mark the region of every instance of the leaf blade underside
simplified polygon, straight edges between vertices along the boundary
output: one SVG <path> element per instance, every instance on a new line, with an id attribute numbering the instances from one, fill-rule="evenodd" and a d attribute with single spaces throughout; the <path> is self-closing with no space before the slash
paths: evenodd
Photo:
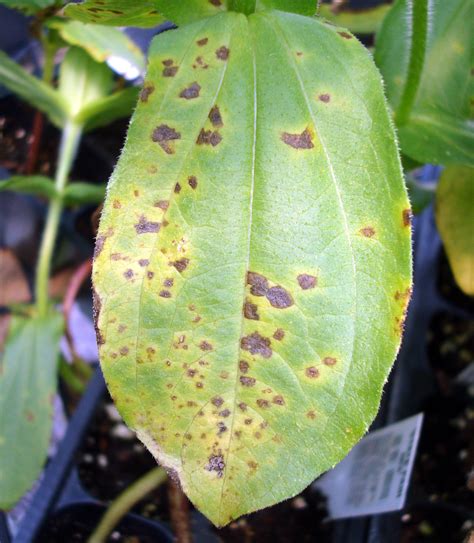
<path id="1" fill-rule="evenodd" d="M 124 418 L 161 463 L 176 474 L 189 498 L 217 525 L 296 494 L 345 455 L 366 430 L 377 410 L 382 387 L 399 345 L 411 284 L 409 206 L 379 77 L 364 48 L 347 32 L 305 17 L 265 11 L 247 18 L 229 12 L 158 37 L 151 49 L 149 69 L 121 159 L 111 179 L 96 247 L 94 274 L 96 317 L 102 367 L 110 390 Z"/>

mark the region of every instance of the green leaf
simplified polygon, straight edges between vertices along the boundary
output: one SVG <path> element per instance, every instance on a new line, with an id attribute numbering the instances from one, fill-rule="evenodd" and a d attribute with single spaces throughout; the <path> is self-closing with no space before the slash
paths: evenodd
<path id="1" fill-rule="evenodd" d="M 437 226 L 443 241 L 450 265 L 457 283 L 464 292 L 470 296 L 474 296 L 474 229 L 473 225 L 474 209 L 474 169 L 463 166 L 453 166 L 445 169 L 442 174 L 436 192 L 436 218 Z"/>
<path id="2" fill-rule="evenodd" d="M 143 54 L 139 47 L 124 33 L 118 29 L 100 25 L 85 24 L 78 21 L 69 21 L 57 18 L 49 23 L 49 27 L 57 29 L 60 35 L 68 44 L 78 46 L 84 49 L 98 62 L 104 62 L 113 56 L 123 58 L 142 72 L 145 67 L 145 63 Z"/>
<path id="3" fill-rule="evenodd" d="M 75 182 L 68 185 L 65 190 L 64 197 L 64 201 L 66 205 L 100 204 L 103 200 L 105 195 L 105 185 L 96 185 L 84 182 Z"/>
<path id="4" fill-rule="evenodd" d="M 130 87 L 123 90 L 116 92 L 110 96 L 95 101 L 91 104 L 83 109 L 77 116 L 76 120 L 80 123 L 85 123 L 85 130 L 89 131 L 98 127 L 106 125 L 117 119 L 130 116 L 136 103 L 138 93 L 138 89 L 134 87 Z"/>
<path id="5" fill-rule="evenodd" d="M 33 14 L 44 9 L 54 5 L 58 5 L 62 3 L 57 0 L 0 0 L 0 4 L 2 4 L 9 8 L 19 10 L 27 14 Z"/>
<path id="6" fill-rule="evenodd" d="M 312 16 L 316 14 L 318 1 L 316 0 L 257 0 L 257 10 L 263 10 L 272 9 Z"/>
<path id="7" fill-rule="evenodd" d="M 453 0 L 449 2 L 434 0 L 430 5 L 430 13 L 428 45 L 420 84 L 412 113 L 408 124 L 399 128 L 399 138 L 403 153 L 420 162 L 429 162 L 439 164 L 454 164 L 459 163 L 473 165 L 474 126 L 471 119 L 470 100 L 472 93 L 471 59 L 473 42 L 470 36 L 470 0 Z M 408 0 L 398 0 L 385 19 L 376 41 L 375 60 L 385 79 L 387 94 L 392 107 L 397 110 L 405 84 L 410 52 L 409 11 L 411 4 Z"/>
<path id="8" fill-rule="evenodd" d="M 58 91 L 68 103 L 69 116 L 76 121 L 77 117 L 82 113 L 85 108 L 109 95 L 111 93 L 113 85 L 113 72 L 103 63 L 96 62 L 91 56 L 82 49 L 77 47 L 71 47 L 67 52 L 61 66 Z"/>
<path id="9" fill-rule="evenodd" d="M 53 180 L 47 177 L 39 175 L 32 175 L 30 176 L 13 176 L 6 180 L 0 182 L 0 191 L 5 190 L 15 191 L 21 193 L 32 194 L 50 199 L 52 199 L 57 195 Z"/>
<path id="10" fill-rule="evenodd" d="M 334 13 L 331 6 L 326 4 L 321 4 L 319 10 L 319 15 L 332 23 L 345 28 L 356 34 L 372 34 L 378 30 L 391 7 L 389 4 L 383 4 L 371 8 L 361 9 L 346 9 L 343 5 L 340 12 Z"/>
<path id="11" fill-rule="evenodd" d="M 67 117 L 67 106 L 62 96 L 56 91 L 35 77 L 31 75 L 15 62 L 10 59 L 3 51 L 0 51 L 0 83 L 7 88 L 22 98 L 30 104 L 45 113 L 52 122 L 59 127 L 63 126 Z"/>
<path id="12" fill-rule="evenodd" d="M 3 353 L 0 357 L 0 509 L 10 509 L 32 485 L 38 476 L 46 459 L 51 431 L 52 403 L 56 389 L 56 368 L 59 352 L 59 342 L 63 327 L 63 317 L 55 312 L 44 319 L 15 316 L 11 318 L 10 326 Z"/>
<path id="13" fill-rule="evenodd" d="M 173 472 L 194 504 L 217 525 L 297 494 L 315 478 L 341 460 L 366 431 L 378 409 L 382 389 L 399 346 L 411 285 L 410 212 L 392 127 L 378 73 L 364 47 L 346 31 L 310 18 L 278 12 L 262 12 L 248 17 L 230 12 L 157 36 L 151 47 L 148 72 L 122 155 L 110 181 L 96 245 L 94 273 L 96 323 L 101 362 L 110 391 L 122 415 L 161 464 Z"/>

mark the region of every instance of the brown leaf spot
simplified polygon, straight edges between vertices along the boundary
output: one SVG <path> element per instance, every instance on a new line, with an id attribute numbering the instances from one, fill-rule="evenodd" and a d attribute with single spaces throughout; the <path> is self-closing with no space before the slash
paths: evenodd
<path id="1" fill-rule="evenodd" d="M 95 245 L 94 250 L 94 254 L 93 256 L 94 260 L 100 255 L 102 251 L 105 244 L 106 239 L 112 236 L 114 232 L 112 228 L 109 228 L 105 234 L 100 234 L 102 235 L 97 236 Z"/>
<path id="2" fill-rule="evenodd" d="M 121 207 L 121 204 L 119 200 L 114 200 L 113 203 L 113 208 L 118 209 L 122 208 Z"/>
<path id="3" fill-rule="evenodd" d="M 230 52 L 230 50 L 226 47 L 224 46 L 222 46 L 216 50 L 216 57 L 221 60 L 227 60 L 229 56 Z"/>
<path id="4" fill-rule="evenodd" d="M 169 205 L 169 202 L 166 200 L 162 200 L 155 202 L 154 207 L 157 207 L 163 210 L 164 210 L 168 209 Z"/>
<path id="5" fill-rule="evenodd" d="M 360 230 L 360 233 L 365 237 L 372 238 L 374 235 L 375 237 L 375 232 L 374 228 L 370 226 L 366 226 Z"/>
<path id="6" fill-rule="evenodd" d="M 285 402 L 283 396 L 279 395 L 275 395 L 277 396 L 274 396 L 273 400 L 272 400 L 274 404 L 282 406 L 283 405 L 285 405 Z"/>
<path id="7" fill-rule="evenodd" d="M 259 320 L 258 309 L 258 305 L 254 304 L 247 301 L 244 304 L 243 309 L 244 317 L 251 320 Z"/>
<path id="8" fill-rule="evenodd" d="M 263 276 L 259 274 L 254 272 L 248 271 L 247 274 L 247 284 L 251 285 L 250 291 L 252 295 L 257 296 L 264 296 L 268 289 L 268 280 Z"/>
<path id="9" fill-rule="evenodd" d="M 307 368 L 306 367 L 305 373 L 307 377 L 312 378 L 318 378 L 320 374 L 319 370 L 316 367 L 312 366 Z"/>
<path id="10" fill-rule="evenodd" d="M 402 222 L 404 227 L 409 227 L 411 224 L 413 215 L 411 209 L 404 209 L 402 213 Z"/>
<path id="11" fill-rule="evenodd" d="M 241 376 L 239 380 L 242 385 L 243 386 L 247 387 L 251 387 L 255 385 L 256 379 L 251 377 L 243 376 Z"/>
<path id="12" fill-rule="evenodd" d="M 247 409 L 247 404 L 244 402 L 240 402 L 238 405 L 239 409 L 243 410 L 241 411 L 246 411 Z"/>
<path id="13" fill-rule="evenodd" d="M 175 281 L 171 278 L 166 278 L 163 282 L 163 286 L 167 287 L 169 288 L 173 286 L 174 282 Z"/>
<path id="14" fill-rule="evenodd" d="M 209 457 L 208 462 L 204 469 L 210 472 L 216 472 L 218 478 L 222 478 L 225 468 L 225 463 L 222 454 L 214 455 Z"/>
<path id="15" fill-rule="evenodd" d="M 211 344 L 205 340 L 203 340 L 200 344 L 199 346 L 202 351 L 211 351 L 213 348 L 212 344 Z"/>
<path id="16" fill-rule="evenodd" d="M 176 261 L 170 263 L 170 265 L 174 266 L 177 271 L 181 273 L 186 269 L 189 263 L 189 259 L 185 258 L 183 258 Z"/>
<path id="17" fill-rule="evenodd" d="M 33 412 L 31 410 L 27 410 L 25 413 L 25 417 L 28 422 L 33 422 L 35 420 L 35 416 Z"/>
<path id="18" fill-rule="evenodd" d="M 197 45 L 201 47 L 207 44 L 208 42 L 208 38 L 206 37 L 198 40 L 197 41 Z"/>
<path id="19" fill-rule="evenodd" d="M 303 52 L 299 51 L 297 51 L 296 54 L 299 58 L 300 57 L 303 55 Z"/>
<path id="20" fill-rule="evenodd" d="M 154 91 L 155 88 L 153 84 L 145 83 L 145 84 L 141 90 L 139 95 L 140 101 L 145 102 L 147 102 L 149 97 Z"/>
<path id="21" fill-rule="evenodd" d="M 314 410 L 309 410 L 306 414 L 306 416 L 310 419 L 314 420 L 316 418 L 316 414 Z"/>
<path id="22" fill-rule="evenodd" d="M 257 332 L 255 332 L 250 335 L 243 337 L 241 340 L 241 348 L 254 354 L 258 354 L 265 358 L 270 358 L 272 355 L 271 343 L 270 339 L 262 336 Z"/>
<path id="23" fill-rule="evenodd" d="M 207 130 L 201 129 L 201 130 L 196 141 L 197 145 L 211 145 L 214 147 L 218 145 L 222 140 L 222 136 L 216 131 Z"/>
<path id="24" fill-rule="evenodd" d="M 186 373 L 187 375 L 188 376 L 192 378 L 196 375 L 197 371 L 198 370 L 192 369 L 188 369 Z"/>
<path id="25" fill-rule="evenodd" d="M 144 267 L 148 266 L 150 262 L 149 259 L 140 259 L 138 262 L 141 267 Z"/>
<path id="26" fill-rule="evenodd" d="M 244 424 L 247 425 L 251 425 L 253 421 L 253 420 L 254 419 L 248 418 L 244 420 Z"/>
<path id="27" fill-rule="evenodd" d="M 219 436 L 226 432 L 228 429 L 226 425 L 222 422 L 219 422 L 217 423 L 218 431 L 217 435 Z"/>
<path id="28" fill-rule="evenodd" d="M 249 363 L 244 360 L 240 360 L 239 363 L 239 368 L 242 373 L 247 373 L 249 369 Z"/>
<path id="29" fill-rule="evenodd" d="M 124 277 L 128 280 L 132 279 L 134 277 L 134 273 L 132 269 L 127 269 L 123 274 Z"/>
<path id="30" fill-rule="evenodd" d="M 148 221 L 144 215 L 141 215 L 138 223 L 134 225 L 135 231 L 136 229 L 137 234 L 156 233 L 160 230 L 160 223 L 156 222 Z"/>
<path id="31" fill-rule="evenodd" d="M 129 348 L 126 346 L 124 346 L 119 349 L 119 351 L 120 355 L 125 356 L 129 353 Z"/>
<path id="32" fill-rule="evenodd" d="M 214 406 L 219 407 L 224 403 L 224 401 L 221 397 L 217 396 L 213 398 L 212 397 L 211 402 Z"/>
<path id="33" fill-rule="evenodd" d="M 153 131 L 151 139 L 155 142 L 159 144 L 162 149 L 168 154 L 174 154 L 174 149 L 169 142 L 181 139 L 181 134 L 171 127 L 167 125 L 163 124 L 155 128 Z"/>
<path id="34" fill-rule="evenodd" d="M 266 297 L 267 299 L 273 307 L 280 309 L 288 308 L 294 303 L 292 298 L 290 294 L 282 287 L 278 285 L 274 287 L 269 288 L 266 293 Z"/>
<path id="35" fill-rule="evenodd" d="M 284 338 L 285 334 L 284 330 L 280 328 L 279 328 L 274 332 L 273 337 L 273 338 L 279 341 L 280 341 Z"/>
<path id="36" fill-rule="evenodd" d="M 291 134 L 284 131 L 281 135 L 281 140 L 286 144 L 296 149 L 310 149 L 314 147 L 312 140 L 313 139 L 313 135 L 309 128 L 307 128 L 300 134 Z"/>
<path id="37" fill-rule="evenodd" d="M 216 7 L 220 7 L 222 4 L 221 0 L 209 0 L 209 3 L 214 6 Z"/>
<path id="38" fill-rule="evenodd" d="M 297 280 L 299 284 L 300 287 L 304 290 L 306 290 L 314 288 L 317 284 L 317 277 L 311 275 L 305 274 L 301 274 L 297 276 Z"/>
<path id="39" fill-rule="evenodd" d="M 321 102 L 325 103 L 329 103 L 331 98 L 329 94 L 322 94 L 318 97 Z"/>
<path id="40" fill-rule="evenodd" d="M 198 183 L 196 176 L 189 176 L 188 179 L 188 184 L 194 191 L 197 187 Z"/>
<path id="41" fill-rule="evenodd" d="M 259 407 L 265 409 L 270 407 L 270 404 L 268 400 L 262 399 L 257 399 L 256 402 Z"/>
<path id="42" fill-rule="evenodd" d="M 352 39 L 352 35 L 348 34 L 350 33 L 344 32 L 338 32 L 339 35 L 345 39 Z"/>
<path id="43" fill-rule="evenodd" d="M 171 293 L 167 290 L 161 290 L 159 294 L 160 297 L 167 298 L 171 298 Z"/>
<path id="44" fill-rule="evenodd" d="M 147 277 L 148 279 L 152 279 L 154 276 L 154 272 L 152 271 L 147 271 Z"/>
<path id="45" fill-rule="evenodd" d="M 201 88 L 201 87 L 197 82 L 193 82 L 190 86 L 182 90 L 180 94 L 179 95 L 180 97 L 188 100 L 197 98 L 199 95 Z"/>
<path id="46" fill-rule="evenodd" d="M 219 412 L 219 416 L 223 417 L 224 418 L 228 418 L 226 417 L 230 416 L 231 412 L 229 409 L 224 409 L 223 411 Z"/>
<path id="47" fill-rule="evenodd" d="M 223 125 L 222 117 L 220 113 L 219 107 L 216 105 L 212 107 L 210 111 L 208 116 L 210 120 L 212 125 L 215 127 L 222 127 Z"/>
<path id="48" fill-rule="evenodd" d="M 248 461 L 247 464 L 248 465 L 250 469 L 255 470 L 258 468 L 258 463 L 257 463 L 254 461 Z"/>
<path id="49" fill-rule="evenodd" d="M 174 193 L 179 194 L 181 190 L 181 187 L 180 183 L 176 183 L 174 189 Z"/>
<path id="50" fill-rule="evenodd" d="M 337 363 L 337 359 L 333 357 L 325 357 L 322 362 L 327 366 L 333 366 Z"/>

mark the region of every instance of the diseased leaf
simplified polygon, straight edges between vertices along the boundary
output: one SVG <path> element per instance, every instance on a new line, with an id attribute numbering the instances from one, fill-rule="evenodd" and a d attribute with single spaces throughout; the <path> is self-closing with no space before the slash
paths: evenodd
<path id="1" fill-rule="evenodd" d="M 86 0 L 81 3 L 69 3 L 65 9 L 65 15 L 72 19 L 87 23 L 94 23 L 103 25 L 122 26 L 153 27 L 165 21 L 164 17 L 157 11 L 157 1 L 153 0 L 135 0 L 132 2 L 129 0 Z"/>
<path id="2" fill-rule="evenodd" d="M 103 201 L 105 193 L 105 185 L 96 185 L 84 182 L 76 182 L 68 185 L 65 190 L 64 197 L 64 201 L 66 205 L 100 204 Z"/>
<path id="3" fill-rule="evenodd" d="M 0 509 L 10 509 L 30 487 L 38 476 L 45 462 L 51 433 L 52 401 L 56 388 L 56 368 L 59 352 L 59 340 L 62 332 L 63 322 L 62 316 L 55 312 L 44 319 L 15 316 L 11 318 L 10 327 L 3 351 L 0 355 Z"/>
<path id="4" fill-rule="evenodd" d="M 470 296 L 474 296 L 474 169 L 467 167 L 453 166 L 445 169 L 441 175 L 436 194 L 436 222 L 445 247 L 448 259 L 456 281 L 462 290 Z"/>
<path id="5" fill-rule="evenodd" d="M 248 17 L 230 12 L 157 36 L 151 47 L 148 71 L 124 150 L 109 184 L 96 247 L 93 277 L 97 333 L 102 367 L 111 393 L 125 419 L 158 460 L 176 476 L 193 503 L 217 525 L 295 495 L 320 474 L 342 459 L 368 428 L 378 409 L 382 387 L 398 348 L 411 287 L 410 211 L 393 133 L 379 75 L 365 49 L 346 31 L 310 18 L 278 12 L 262 12 Z"/>
<path id="6" fill-rule="evenodd" d="M 83 22 L 90 22 L 105 25 L 151 27 L 168 20 L 180 25 L 214 15 L 226 9 L 227 0 L 188 0 L 184 2 L 171 2 L 167 0 L 136 0 L 132 3 L 128 0 L 107 0 L 103 1 L 87 0 L 80 4 L 69 3 L 65 10 L 66 15 Z"/>
<path id="7" fill-rule="evenodd" d="M 117 29 L 101 25 L 89 24 L 85 24 L 78 21 L 70 21 L 57 18 L 49 23 L 49 27 L 57 29 L 62 39 L 71 45 L 79 46 L 86 50 L 97 62 L 103 62 L 107 60 L 111 57 L 119 57 L 126 60 L 142 72 L 144 70 L 145 64 L 143 53 L 137 45 L 123 32 Z"/>
<path id="8" fill-rule="evenodd" d="M 468 0 L 452 0 L 448 2 L 433 0 L 430 6 L 429 40 L 421 82 L 409 123 L 399 128 L 400 143 L 403 153 L 420 162 L 442 164 L 464 164 L 473 165 L 474 127 L 471 118 L 470 103 L 472 92 L 471 58 L 473 53 L 471 35 L 472 3 Z M 411 4 L 408 0 L 398 0 L 384 21 L 376 41 L 375 61 L 384 76 L 388 98 L 393 108 L 397 108 L 404 88 L 408 65 L 411 39 L 408 14 Z"/>
<path id="9" fill-rule="evenodd" d="M 7 88 L 22 98 L 30 104 L 45 113 L 51 121 L 57 126 L 62 127 L 67 117 L 67 106 L 62 96 L 56 91 L 37 78 L 31 75 L 19 65 L 8 57 L 3 51 L 0 51 L 0 83 Z"/>
<path id="10" fill-rule="evenodd" d="M 50 199 L 57 195 L 53 180 L 47 177 L 39 175 L 23 176 L 16 175 L 18 176 L 13 176 L 6 180 L 0 182 L 0 191 L 5 190 L 13 191 L 21 193 L 32 194 Z"/>

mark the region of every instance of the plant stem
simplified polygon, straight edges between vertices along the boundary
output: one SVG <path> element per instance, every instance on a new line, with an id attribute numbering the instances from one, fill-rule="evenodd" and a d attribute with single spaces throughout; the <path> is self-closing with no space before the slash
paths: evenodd
<path id="1" fill-rule="evenodd" d="M 156 467 L 151 470 L 126 489 L 112 502 L 88 540 L 88 543 L 101 543 L 105 542 L 108 536 L 124 515 L 138 502 L 142 499 L 150 492 L 162 484 L 167 479 L 167 475 L 164 469 L 160 467 Z"/>
<path id="2" fill-rule="evenodd" d="M 37 311 L 39 316 L 43 317 L 47 315 L 49 305 L 48 284 L 51 266 L 51 260 L 57 233 L 60 218 L 63 206 L 63 197 L 64 189 L 67 183 L 68 176 L 77 150 L 83 128 L 69 121 L 63 129 L 59 154 L 58 164 L 55 179 L 55 187 L 58 195 L 52 200 L 49 207 L 44 231 L 41 243 L 37 267 L 35 288 L 36 304 Z"/>
<path id="3" fill-rule="evenodd" d="M 229 10 L 239 12 L 248 15 L 255 12 L 256 0 L 229 0 Z"/>
<path id="4" fill-rule="evenodd" d="M 175 538 L 176 543 L 192 543 L 191 529 L 189 511 L 189 502 L 187 498 L 178 483 L 174 482 L 171 478 L 168 481 L 168 495 L 170 518 Z"/>
<path id="5" fill-rule="evenodd" d="M 410 0 L 407 5 L 411 7 L 410 19 L 411 29 L 411 34 L 410 55 L 407 76 L 399 105 L 395 115 L 395 119 L 397 126 L 402 126 L 408 123 L 413 106 L 415 101 L 422 75 L 427 44 L 428 32 L 428 0 Z"/>

